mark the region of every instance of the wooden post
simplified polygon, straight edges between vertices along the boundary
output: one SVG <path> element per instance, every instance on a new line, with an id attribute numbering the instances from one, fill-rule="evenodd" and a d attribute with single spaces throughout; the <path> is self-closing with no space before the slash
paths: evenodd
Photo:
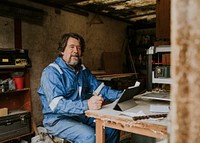
<path id="1" fill-rule="evenodd" d="M 14 19 L 14 33 L 15 45 L 15 49 L 22 49 L 22 41 L 21 26 L 21 20 L 19 19 Z"/>
<path id="2" fill-rule="evenodd" d="M 170 143 L 196 143 L 200 141 L 200 121 L 199 123 L 200 117 L 200 63 L 200 21 L 199 17 L 200 9 L 200 4 L 199 0 L 172 0 L 171 7 L 172 8 L 171 15 L 171 46 L 172 50 L 171 54 L 171 62 L 172 64 L 171 69 L 172 81 L 171 96 L 172 100 L 171 105 L 171 122 Z"/>
<path id="3" fill-rule="evenodd" d="M 105 143 L 105 130 L 103 126 L 103 121 L 99 119 L 96 119 L 96 143 Z"/>

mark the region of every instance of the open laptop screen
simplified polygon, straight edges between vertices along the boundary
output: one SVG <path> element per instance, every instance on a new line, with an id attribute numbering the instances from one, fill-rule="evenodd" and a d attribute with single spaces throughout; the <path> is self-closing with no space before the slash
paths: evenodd
<path id="1" fill-rule="evenodd" d="M 126 109 L 123 109 L 123 106 L 120 106 L 120 103 L 124 103 L 127 104 L 125 108 L 128 108 L 128 106 L 132 106 L 133 105 L 128 105 L 128 102 L 125 101 L 128 101 L 138 94 L 139 94 L 140 90 L 140 83 L 138 82 L 136 82 L 135 85 L 124 90 L 122 95 L 118 100 L 116 103 L 116 105 L 114 107 L 115 111 L 116 110 L 122 111 Z"/>

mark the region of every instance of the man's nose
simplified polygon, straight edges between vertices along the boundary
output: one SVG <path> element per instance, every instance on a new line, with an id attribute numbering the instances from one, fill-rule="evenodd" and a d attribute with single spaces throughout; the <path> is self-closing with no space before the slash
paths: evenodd
<path id="1" fill-rule="evenodd" d="M 78 53 L 77 52 L 79 51 L 79 47 L 78 46 L 74 46 L 74 52 Z"/>

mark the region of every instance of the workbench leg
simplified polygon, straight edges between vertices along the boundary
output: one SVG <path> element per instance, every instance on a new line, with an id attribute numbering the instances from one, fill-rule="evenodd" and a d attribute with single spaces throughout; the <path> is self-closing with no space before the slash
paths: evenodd
<path id="1" fill-rule="evenodd" d="M 99 119 L 96 119 L 96 143 L 105 143 L 105 130 L 103 126 L 103 121 Z"/>

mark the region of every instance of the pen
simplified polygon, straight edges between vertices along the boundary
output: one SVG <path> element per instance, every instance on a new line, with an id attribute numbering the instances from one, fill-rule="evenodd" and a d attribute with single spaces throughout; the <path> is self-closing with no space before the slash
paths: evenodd
<path id="1" fill-rule="evenodd" d="M 101 90 L 104 86 L 104 83 L 101 83 L 93 93 L 93 95 L 94 95 L 98 96 Z"/>

